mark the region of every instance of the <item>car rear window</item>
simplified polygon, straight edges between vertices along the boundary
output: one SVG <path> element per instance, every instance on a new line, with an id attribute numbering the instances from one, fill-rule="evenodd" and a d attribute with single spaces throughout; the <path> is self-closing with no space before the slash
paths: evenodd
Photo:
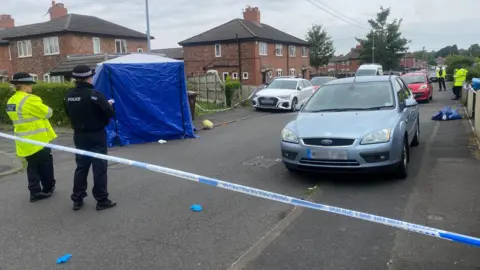
<path id="1" fill-rule="evenodd" d="M 351 83 L 327 85 L 320 87 L 305 105 L 302 111 L 305 112 L 310 112 L 326 110 L 357 109 L 366 109 L 374 107 L 384 108 L 389 107 L 394 107 L 394 97 L 390 82 L 357 82 L 355 83 Z"/>
<path id="2" fill-rule="evenodd" d="M 405 75 L 407 76 L 402 76 L 402 80 L 403 79 L 405 83 L 410 84 L 422 83 L 426 83 L 426 81 L 425 76 L 421 75 Z"/>
<path id="3" fill-rule="evenodd" d="M 310 80 L 312 81 L 310 81 L 312 85 L 320 86 L 334 79 L 335 78 L 327 77 L 316 77 L 312 79 Z"/>
<path id="4" fill-rule="evenodd" d="M 357 71 L 356 76 L 375 76 L 377 74 L 377 70 L 373 69 L 361 69 Z"/>

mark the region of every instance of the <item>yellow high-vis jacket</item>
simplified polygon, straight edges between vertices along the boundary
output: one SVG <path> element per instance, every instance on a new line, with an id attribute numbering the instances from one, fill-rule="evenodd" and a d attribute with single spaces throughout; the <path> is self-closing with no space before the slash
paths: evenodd
<path id="1" fill-rule="evenodd" d="M 45 143 L 48 143 L 57 137 L 57 136 L 48 119 L 52 116 L 52 110 L 42 102 L 41 98 L 35 95 L 26 93 L 18 90 L 8 101 L 6 107 L 7 114 L 12 121 L 14 126 L 14 135 L 20 137 Z M 15 140 L 17 156 L 22 157 L 31 156 L 39 151 L 44 147 Z"/>

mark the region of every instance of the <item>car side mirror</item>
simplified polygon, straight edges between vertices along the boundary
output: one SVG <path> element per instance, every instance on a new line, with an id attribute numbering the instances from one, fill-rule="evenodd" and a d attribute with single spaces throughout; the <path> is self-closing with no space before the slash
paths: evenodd
<path id="1" fill-rule="evenodd" d="M 302 90 L 302 87 L 300 86 L 296 89 L 300 91 Z"/>
<path id="2" fill-rule="evenodd" d="M 418 105 L 418 102 L 414 99 L 406 99 L 405 102 L 405 107 L 413 107 Z"/>

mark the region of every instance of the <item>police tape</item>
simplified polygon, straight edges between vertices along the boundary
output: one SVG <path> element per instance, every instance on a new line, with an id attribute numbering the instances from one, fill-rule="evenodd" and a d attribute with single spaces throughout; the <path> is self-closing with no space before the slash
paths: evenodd
<path id="1" fill-rule="evenodd" d="M 195 174 L 155 165 L 132 160 L 86 151 L 58 145 L 31 140 L 3 133 L 0 133 L 0 137 L 50 148 L 75 154 L 89 156 L 91 157 L 133 166 L 168 175 L 200 183 L 249 195 L 275 201 L 316 210 L 328 212 L 345 216 L 364 220 L 389 226 L 446 240 L 480 247 L 480 238 L 473 237 L 406 222 L 366 213 L 312 202 L 284 195 L 220 180 L 215 179 Z"/>

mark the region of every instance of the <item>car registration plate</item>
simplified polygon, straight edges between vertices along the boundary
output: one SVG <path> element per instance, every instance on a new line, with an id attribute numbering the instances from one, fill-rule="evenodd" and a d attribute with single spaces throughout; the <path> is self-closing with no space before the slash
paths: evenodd
<path id="1" fill-rule="evenodd" d="M 270 105 L 274 104 L 274 101 L 272 100 L 262 100 L 263 105 L 264 104 L 268 104 Z"/>
<path id="2" fill-rule="evenodd" d="M 307 153 L 308 158 L 312 159 L 327 160 L 347 160 L 348 158 L 347 151 L 343 150 L 326 150 L 322 149 L 316 150 L 318 149 L 312 150 L 314 149 L 309 149 L 308 148 Z"/>

